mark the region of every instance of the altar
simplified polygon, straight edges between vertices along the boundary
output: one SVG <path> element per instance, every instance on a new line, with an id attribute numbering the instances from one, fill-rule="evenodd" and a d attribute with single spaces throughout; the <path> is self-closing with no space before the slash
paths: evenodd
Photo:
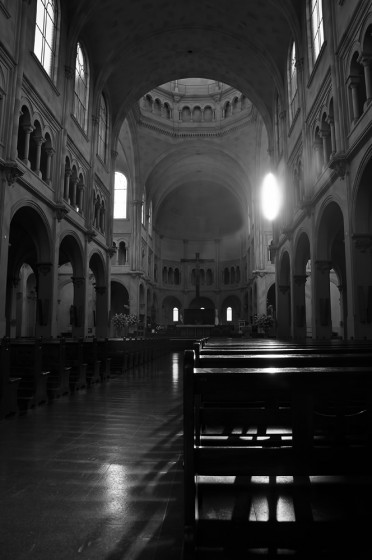
<path id="1" fill-rule="evenodd" d="M 216 325 L 212 324 L 177 324 L 176 327 L 177 336 L 181 337 L 190 338 L 194 338 L 198 339 L 211 336 L 212 332 Z"/>

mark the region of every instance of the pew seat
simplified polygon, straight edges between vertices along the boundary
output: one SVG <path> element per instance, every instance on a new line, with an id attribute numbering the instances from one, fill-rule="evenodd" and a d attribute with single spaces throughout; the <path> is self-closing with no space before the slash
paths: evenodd
<path id="1" fill-rule="evenodd" d="M 355 497 L 352 490 L 353 482 L 365 479 L 367 491 L 372 491 L 372 366 L 355 366 L 234 367 L 222 358 L 219 367 L 195 367 L 195 351 L 186 351 L 184 359 L 184 450 L 185 558 L 211 557 L 237 558 L 238 550 L 246 550 L 246 556 L 269 546 L 296 554 L 296 558 L 317 557 L 315 552 L 324 547 L 326 557 L 336 557 L 341 552 L 334 549 L 335 537 L 347 529 L 362 539 L 366 512 L 362 507 L 359 515 L 348 510 Z M 328 518 L 316 518 L 317 504 L 323 501 L 336 512 Z M 280 502 L 290 506 L 283 507 L 283 518 L 277 513 Z M 341 516 L 338 499 L 342 495 L 345 502 Z M 286 518 L 291 509 L 292 518 Z"/>

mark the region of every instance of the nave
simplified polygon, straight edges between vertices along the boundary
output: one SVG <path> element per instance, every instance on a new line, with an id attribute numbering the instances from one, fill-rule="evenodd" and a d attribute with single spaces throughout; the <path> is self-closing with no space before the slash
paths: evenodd
<path id="1" fill-rule="evenodd" d="M 80 391 L 29 411 L 24 415 L 0 421 L 0 558 L 4 560 L 180 560 L 183 541 L 182 448 L 182 353 L 172 353 L 158 359 L 150 365 L 130 370 L 123 376 L 114 377 L 104 383 L 93 385 L 91 389 Z"/>
<path id="2" fill-rule="evenodd" d="M 0 421 L 0 520 L 0 560 L 182 560 L 184 546 L 183 391 L 183 352 L 171 352 L 146 367 L 134 369 L 68 397 L 62 397 L 19 416 Z M 370 476 L 352 476 L 343 482 L 340 476 L 297 477 L 286 476 L 224 477 L 204 477 L 204 486 L 200 492 L 200 517 L 208 523 L 216 523 L 221 528 L 231 520 L 237 539 L 224 549 L 196 551 L 195 560 L 219 559 L 234 560 L 241 558 L 238 546 L 246 545 L 245 559 L 305 558 L 304 551 L 313 549 L 310 558 L 341 558 L 346 549 L 348 559 L 359 560 L 369 557 L 371 550 L 368 533 L 371 518 L 372 482 Z M 300 536 L 305 526 L 327 521 L 338 541 L 324 537 L 325 552 L 310 539 L 297 543 L 298 549 L 280 549 L 268 540 L 266 548 L 256 549 L 250 546 L 253 537 L 266 538 L 277 525 L 279 533 L 286 523 L 288 530 Z M 250 432 L 242 430 L 241 437 L 247 437 Z M 337 531 L 338 522 L 343 530 Z"/>

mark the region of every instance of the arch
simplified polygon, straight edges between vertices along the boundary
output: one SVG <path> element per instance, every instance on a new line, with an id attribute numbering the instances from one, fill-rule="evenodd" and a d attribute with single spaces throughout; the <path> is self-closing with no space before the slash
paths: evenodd
<path id="1" fill-rule="evenodd" d="M 117 313 L 120 314 L 120 313 L 127 314 L 129 313 L 129 293 L 127 287 L 120 281 L 115 280 L 111 280 L 111 286 L 110 284 L 111 294 L 111 316 Z"/>
<path id="2" fill-rule="evenodd" d="M 352 221 L 353 225 L 353 255 L 354 259 L 353 276 L 355 287 L 355 318 L 355 334 L 356 338 L 372 338 L 372 255 L 371 251 L 372 245 L 372 193 L 371 189 L 372 179 L 372 150 L 370 150 L 361 166 L 357 178 L 356 184 L 354 188 Z"/>
<path id="3" fill-rule="evenodd" d="M 319 338 L 330 338 L 332 335 L 332 316 L 330 284 L 330 280 L 331 271 L 334 270 L 338 278 L 339 284 L 341 307 L 340 316 L 346 337 L 347 295 L 346 268 L 345 244 L 344 221 L 343 213 L 339 204 L 334 200 L 327 199 L 324 204 L 319 215 L 317 224 L 315 237 L 317 241 L 314 277 L 315 303 L 317 312 L 316 317 L 316 336 Z"/>
<path id="4" fill-rule="evenodd" d="M 74 102 L 73 114 L 76 120 L 82 129 L 86 132 L 87 126 L 88 102 L 89 96 L 89 71 L 88 60 L 85 48 L 79 40 L 76 45 L 75 70 Z"/>
<path id="5" fill-rule="evenodd" d="M 25 323 L 26 319 L 21 307 L 16 305 L 15 295 L 21 287 L 21 293 L 26 290 L 27 278 L 32 272 L 35 277 L 35 298 L 36 312 L 33 319 L 33 325 L 28 324 L 27 330 L 31 330 L 37 336 L 50 336 L 52 325 L 52 303 L 53 281 L 52 237 L 49 225 L 43 212 L 34 202 L 23 201 L 12 208 L 9 232 L 9 242 L 8 261 L 6 275 L 7 280 L 5 317 L 6 321 L 6 330 L 7 336 L 15 337 L 24 333 L 26 328 Z"/>

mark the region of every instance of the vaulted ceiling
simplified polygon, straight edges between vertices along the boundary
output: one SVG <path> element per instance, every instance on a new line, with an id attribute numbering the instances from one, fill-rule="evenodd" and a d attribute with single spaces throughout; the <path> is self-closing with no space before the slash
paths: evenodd
<path id="1" fill-rule="evenodd" d="M 266 124 L 270 126 L 275 89 L 282 95 L 289 46 L 292 39 L 299 37 L 300 0 L 152 0 L 65 0 L 68 9 L 69 35 L 71 46 L 79 37 L 89 50 L 91 68 L 95 83 L 108 88 L 113 114 L 118 126 L 128 110 L 144 93 L 161 84 L 174 79 L 196 76 L 215 79 L 234 86 L 249 97 L 262 114 Z M 75 55 L 71 52 L 72 62 Z"/>
<path id="2" fill-rule="evenodd" d="M 97 89 L 103 88 L 108 94 L 115 136 L 124 144 L 122 124 L 133 106 L 144 94 L 162 84 L 175 79 L 201 77 L 223 82 L 235 88 L 248 97 L 260 113 L 267 131 L 265 150 L 272 136 L 274 102 L 277 90 L 283 100 L 288 53 L 292 39 L 299 38 L 300 7 L 304 4 L 298 0 L 163 0 L 65 0 L 68 9 L 69 37 L 71 46 L 80 39 L 88 51 L 92 78 Z M 256 127 L 251 127 L 236 133 L 224 141 L 208 141 L 197 139 L 179 142 L 167 142 L 152 133 L 140 130 L 136 139 L 140 170 L 136 181 L 146 188 L 148 198 L 153 201 L 157 222 L 162 234 L 179 238 L 192 236 L 213 238 L 239 231 L 245 222 L 253 184 L 257 178 L 257 156 L 262 138 Z"/>

